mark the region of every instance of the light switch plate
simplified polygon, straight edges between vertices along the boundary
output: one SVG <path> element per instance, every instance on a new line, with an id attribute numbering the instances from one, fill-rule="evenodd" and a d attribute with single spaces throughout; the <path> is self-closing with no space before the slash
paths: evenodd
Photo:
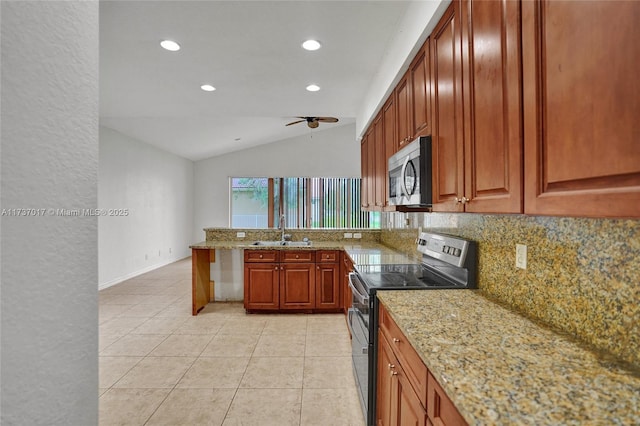
<path id="1" fill-rule="evenodd" d="M 353 233 L 349 232 L 345 232 L 344 234 L 344 238 L 346 239 L 350 239 L 353 238 Z"/>
<path id="2" fill-rule="evenodd" d="M 527 246 L 525 245 L 520 244 L 516 244 L 516 268 L 525 269 L 526 269 L 527 265 Z"/>
<path id="3" fill-rule="evenodd" d="M 361 233 L 354 233 L 353 236 L 353 238 L 358 239 L 360 239 L 362 237 Z"/>
<path id="4" fill-rule="evenodd" d="M 237 232 L 237 238 L 245 238 L 246 234 L 245 232 Z"/>

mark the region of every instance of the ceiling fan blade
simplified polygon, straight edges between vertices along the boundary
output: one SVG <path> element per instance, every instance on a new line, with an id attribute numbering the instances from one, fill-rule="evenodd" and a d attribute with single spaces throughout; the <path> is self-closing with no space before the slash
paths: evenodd
<path id="1" fill-rule="evenodd" d="M 334 123 L 339 121 L 338 118 L 332 117 L 317 117 L 317 121 L 327 122 L 331 122 Z"/>
<path id="2" fill-rule="evenodd" d="M 304 120 L 300 120 L 289 123 L 284 126 L 289 126 L 295 124 L 307 121 L 306 119 L 302 119 Z"/>

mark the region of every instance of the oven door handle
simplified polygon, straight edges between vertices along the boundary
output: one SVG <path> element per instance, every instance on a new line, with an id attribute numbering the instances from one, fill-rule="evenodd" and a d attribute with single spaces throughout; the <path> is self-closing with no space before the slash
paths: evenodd
<path id="1" fill-rule="evenodd" d="M 360 304 L 367 305 L 369 304 L 369 295 L 363 292 L 364 286 L 360 283 L 360 285 L 356 284 L 355 281 L 360 282 L 360 279 L 357 277 L 357 273 L 351 272 L 349 275 L 349 287 L 351 288 L 353 296 L 355 297 Z"/>

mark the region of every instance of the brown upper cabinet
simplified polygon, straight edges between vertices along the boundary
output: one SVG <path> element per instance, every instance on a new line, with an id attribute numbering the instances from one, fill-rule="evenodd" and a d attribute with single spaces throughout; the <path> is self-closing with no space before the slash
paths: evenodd
<path id="1" fill-rule="evenodd" d="M 411 117 L 411 98 L 409 73 L 408 71 L 399 82 L 394 92 L 396 108 L 396 114 L 398 149 L 402 148 L 406 144 L 411 141 L 411 132 L 412 128 Z"/>
<path id="2" fill-rule="evenodd" d="M 420 136 L 431 135 L 431 126 L 430 79 L 430 68 L 429 53 L 430 41 L 428 38 L 412 62 L 409 69 L 411 92 L 411 99 L 410 103 L 411 111 L 411 118 L 409 122 L 411 125 L 411 132 L 410 141 Z"/>
<path id="3" fill-rule="evenodd" d="M 522 21 L 525 167 L 525 213 L 532 214 L 607 217 L 640 217 L 640 84 L 637 77 L 640 73 L 640 1 L 545 2 L 522 2 Z"/>
<path id="4" fill-rule="evenodd" d="M 431 35 L 431 65 L 433 84 L 432 158 L 433 168 L 433 208 L 437 211 L 463 211 L 464 207 L 460 201 L 464 194 L 464 139 L 463 116 L 462 71 L 462 40 L 460 10 L 460 0 L 453 0 Z"/>
<path id="5" fill-rule="evenodd" d="M 376 210 L 380 210 L 387 205 L 387 194 L 388 194 L 385 183 L 387 179 L 387 170 L 388 164 L 386 154 L 384 134 L 383 123 L 383 116 L 380 112 L 374 121 L 374 139 L 373 150 L 375 158 L 374 177 L 374 183 L 375 189 L 374 193 L 375 205 Z"/>
<path id="6" fill-rule="evenodd" d="M 388 158 L 417 136 L 432 134 L 433 211 L 501 213 L 598 217 L 640 217 L 640 119 L 640 86 L 636 78 L 640 71 L 640 1 L 603 1 L 581 2 L 536 0 L 528 1 L 497 0 L 493 1 L 453 0 L 383 107 L 384 160 L 382 145 L 370 142 L 367 152 L 369 176 L 384 167 L 385 190 L 383 204 L 388 196 L 386 165 Z M 373 201 L 378 195 L 370 194 L 369 206 Z M 377 157 L 376 166 L 372 165 L 372 155 Z M 367 134 L 375 133 L 373 123 Z"/>
<path id="7" fill-rule="evenodd" d="M 368 210 L 373 200 L 373 193 L 372 188 L 373 182 L 372 171 L 369 166 L 369 162 L 371 135 L 372 131 L 368 130 L 361 142 L 361 209 Z"/>

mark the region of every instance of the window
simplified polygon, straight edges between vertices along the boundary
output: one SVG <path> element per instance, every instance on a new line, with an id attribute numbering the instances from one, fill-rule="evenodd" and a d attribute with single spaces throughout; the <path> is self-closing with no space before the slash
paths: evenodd
<path id="1" fill-rule="evenodd" d="M 357 178 L 231 178 L 231 228 L 263 228 L 278 227 L 278 219 L 284 214 L 287 228 L 380 228 L 380 212 L 365 212 L 360 210 L 360 189 L 361 179 Z"/>

